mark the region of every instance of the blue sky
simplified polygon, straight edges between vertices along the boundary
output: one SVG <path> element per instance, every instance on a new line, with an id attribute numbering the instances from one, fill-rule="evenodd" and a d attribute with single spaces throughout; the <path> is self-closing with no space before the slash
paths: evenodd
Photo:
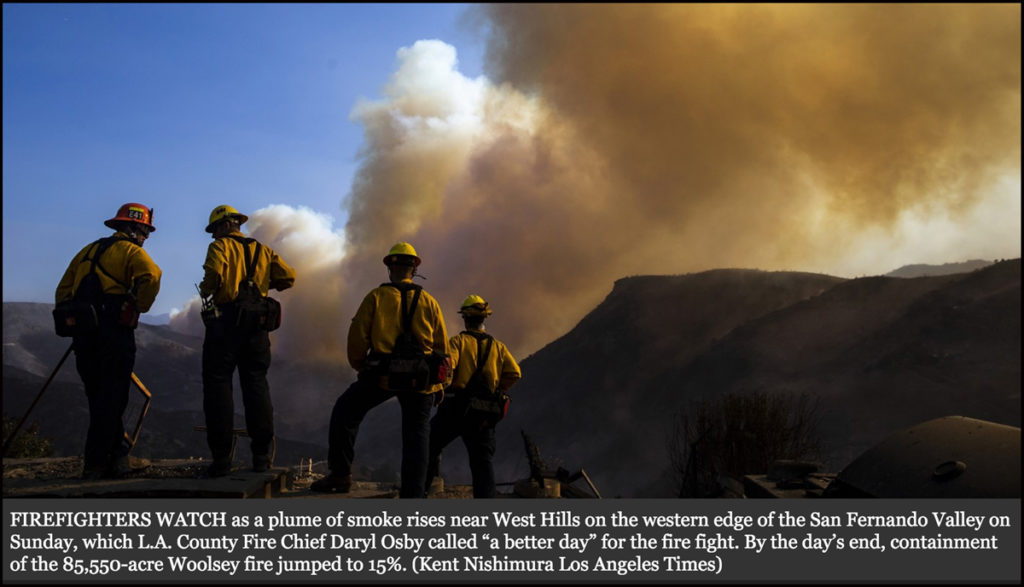
<path id="1" fill-rule="evenodd" d="M 341 204 L 349 190 L 364 130 L 348 116 L 359 98 L 375 99 L 395 67 L 397 51 L 422 39 L 439 39 L 457 48 L 460 72 L 473 78 L 482 70 L 482 37 L 460 23 L 465 4 L 3 4 L 3 300 L 53 302 L 53 291 L 70 258 L 85 244 L 110 232 L 102 224 L 124 202 L 137 201 L 154 207 L 157 230 L 145 247 L 166 273 L 163 288 L 151 313 L 160 314 L 183 306 L 193 294 L 210 237 L 203 231 L 210 209 L 225 202 L 247 213 L 272 204 L 303 206 L 332 217 L 339 232 L 346 220 Z"/>

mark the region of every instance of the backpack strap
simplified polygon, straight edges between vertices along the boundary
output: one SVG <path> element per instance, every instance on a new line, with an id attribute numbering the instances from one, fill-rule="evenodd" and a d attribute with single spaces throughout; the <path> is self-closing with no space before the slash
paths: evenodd
<path id="1" fill-rule="evenodd" d="M 467 331 L 462 331 L 474 337 L 477 344 L 477 362 L 474 371 L 469 378 L 471 380 L 481 373 L 484 364 L 490 353 L 493 346 L 493 337 L 485 333 L 478 333 Z M 486 344 L 485 350 L 481 352 L 481 345 Z"/>
<path id="2" fill-rule="evenodd" d="M 407 310 L 403 308 L 401 319 L 403 332 L 411 333 L 411 325 L 413 315 L 418 305 L 422 288 L 416 288 Z M 407 289 L 401 289 L 402 303 L 404 307 L 406 295 L 405 297 Z"/>
<path id="3" fill-rule="evenodd" d="M 462 333 L 467 334 L 475 338 L 479 341 L 486 340 L 493 340 L 493 336 L 490 335 L 484 332 L 472 331 L 467 330 L 463 330 Z"/>
<path id="4" fill-rule="evenodd" d="M 423 288 L 417 284 L 397 284 L 389 282 L 381 284 L 382 287 L 386 286 L 393 287 L 399 290 L 401 298 L 400 307 L 400 326 L 403 333 L 407 333 L 411 331 L 411 324 L 413 315 L 418 305 L 418 302 Z M 412 290 L 415 292 L 407 310 L 406 303 L 406 291 Z"/>
<path id="5" fill-rule="evenodd" d="M 130 290 L 129 286 L 106 270 L 100 262 L 100 258 L 106 251 L 111 246 L 118 241 L 129 241 L 131 240 L 123 237 L 112 236 L 99 239 L 93 243 L 93 247 L 91 250 L 81 262 L 91 262 L 89 273 L 96 273 L 97 269 L 120 286 L 124 287 L 126 291 Z"/>
<path id="6" fill-rule="evenodd" d="M 413 283 L 403 282 L 398 283 L 390 282 L 380 283 L 380 287 L 391 287 L 397 289 L 401 291 L 406 291 L 415 289 L 418 290 L 422 289 L 422 286 Z"/>
<path id="7" fill-rule="evenodd" d="M 247 273 L 244 280 L 253 281 L 256 263 L 260 255 L 262 246 L 256 239 L 250 238 L 240 237 L 233 235 L 225 235 L 225 238 L 230 238 L 238 242 L 242 245 L 244 257 L 244 261 Z M 256 242 L 255 254 L 250 254 L 248 244 Z"/>

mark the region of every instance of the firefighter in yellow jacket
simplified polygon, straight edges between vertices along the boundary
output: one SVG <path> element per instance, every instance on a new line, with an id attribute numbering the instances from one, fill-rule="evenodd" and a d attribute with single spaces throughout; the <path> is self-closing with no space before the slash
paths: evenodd
<path id="1" fill-rule="evenodd" d="M 487 302 L 479 295 L 470 295 L 463 301 L 460 310 L 466 329 L 452 338 L 449 345 L 454 371 L 450 389 L 431 422 L 429 465 L 425 487 L 429 488 L 431 481 L 438 474 L 442 450 L 457 437 L 461 437 L 468 452 L 474 498 L 493 498 L 497 494 L 492 460 L 496 449 L 495 426 L 502 416 L 500 396 L 521 379 L 521 370 L 506 345 L 484 331 L 484 319 L 493 313 Z"/>
<path id="2" fill-rule="evenodd" d="M 213 304 L 202 313 L 206 331 L 203 346 L 202 369 L 204 409 L 208 444 L 214 460 L 206 472 L 209 477 L 225 476 L 230 472 L 234 421 L 232 378 L 237 367 L 245 411 L 246 428 L 250 438 L 254 472 L 264 472 L 271 466 L 274 437 L 273 408 L 266 376 L 271 362 L 269 331 L 276 327 L 276 318 L 266 297 L 269 289 L 284 290 L 294 286 L 295 272 L 273 249 L 240 233 L 240 226 L 249 219 L 231 206 L 220 205 L 211 212 L 206 230 L 215 240 L 209 245 L 204 266 L 205 275 L 199 287 L 200 294 Z"/>
<path id="3" fill-rule="evenodd" d="M 103 224 L 116 231 L 112 236 L 90 243 L 72 259 L 54 294 L 57 304 L 75 300 L 89 303 L 95 309 L 96 323 L 89 332 L 75 332 L 73 339 L 77 370 L 84 384 L 89 406 L 89 423 L 84 452 L 84 478 L 116 477 L 129 471 L 128 454 L 130 447 L 126 440 L 122 417 L 127 405 L 136 353 L 134 332 L 140 314 L 150 309 L 159 291 L 161 270 L 141 247 L 155 227 L 152 223 L 153 210 L 141 204 L 129 203 L 120 207 L 116 215 Z"/>
<path id="4" fill-rule="evenodd" d="M 358 373 L 357 380 L 337 399 L 330 421 L 328 465 L 331 473 L 311 486 L 313 491 L 346 493 L 351 489 L 355 442 L 360 424 L 369 411 L 392 397 L 397 396 L 402 412 L 402 457 L 400 498 L 423 497 L 428 454 L 430 410 L 443 396 L 443 385 L 449 365 L 446 326 L 439 304 L 432 296 L 412 281 L 421 260 L 410 243 L 397 243 L 384 258 L 390 281 L 367 293 L 356 313 L 348 331 L 347 354 L 350 364 Z"/>

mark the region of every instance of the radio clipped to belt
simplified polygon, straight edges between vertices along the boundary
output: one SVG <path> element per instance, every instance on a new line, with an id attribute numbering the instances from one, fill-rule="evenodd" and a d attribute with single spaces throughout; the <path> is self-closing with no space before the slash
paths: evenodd
<path id="1" fill-rule="evenodd" d="M 202 321 L 205 327 L 209 327 L 221 318 L 221 313 L 218 307 L 213 303 L 212 298 L 208 298 L 204 297 L 198 285 L 194 284 L 200 297 L 201 303 L 201 311 L 200 313 Z"/>

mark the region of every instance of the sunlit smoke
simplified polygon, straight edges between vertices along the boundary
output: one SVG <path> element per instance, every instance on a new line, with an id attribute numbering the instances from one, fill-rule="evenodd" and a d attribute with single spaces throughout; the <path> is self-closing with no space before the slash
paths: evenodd
<path id="1" fill-rule="evenodd" d="M 349 308 L 385 274 L 379 260 L 394 241 L 408 240 L 420 249 L 427 288 L 439 298 L 453 328 L 461 327 L 453 311 L 468 292 L 483 294 L 495 309 L 490 326 L 520 353 L 530 353 L 569 328 L 602 299 L 616 278 L 639 273 L 679 273 L 726 266 L 835 272 L 837 268 L 870 270 L 859 250 L 884 251 L 896 243 L 904 257 L 878 258 L 869 267 L 877 273 L 956 250 L 955 242 L 986 241 L 986 246 L 956 255 L 1019 254 L 1020 215 L 991 204 L 1019 200 L 1020 120 L 1019 6 L 753 5 L 495 5 L 477 6 L 490 23 L 489 73 L 493 81 L 464 79 L 455 69 L 454 52 L 440 42 L 422 42 L 403 52 L 385 100 L 357 108 L 353 115 L 366 127 L 366 152 L 349 200 L 348 257 L 341 267 L 355 286 L 344 303 Z M 1010 226 L 998 234 L 987 232 L 995 216 Z"/>
<path id="2" fill-rule="evenodd" d="M 342 258 L 340 236 L 326 224 L 317 236 L 333 243 L 334 256 L 283 246 L 292 236 L 314 248 L 312 236 L 278 221 L 249 225 L 300 271 L 296 289 L 281 295 L 286 314 L 277 349 L 314 349 L 343 361 L 343 336 L 362 296 L 387 277 L 381 260 L 394 242 L 411 241 L 423 258 L 421 283 L 440 301 L 451 331 L 459 331 L 458 304 L 469 292 L 484 296 L 495 310 L 487 326 L 521 358 L 567 331 L 608 293 L 616 279 L 634 274 L 673 274 L 725 267 L 812 271 L 849 276 L 884 273 L 904 264 L 1020 255 L 1020 5 L 665 5 L 485 4 L 473 8 L 489 23 L 488 76 L 471 79 L 459 73 L 455 49 L 440 41 L 420 41 L 397 52 L 398 62 L 381 99 L 359 101 L 350 114 L 366 132 L 357 173 L 345 202 L 349 212 Z"/>

